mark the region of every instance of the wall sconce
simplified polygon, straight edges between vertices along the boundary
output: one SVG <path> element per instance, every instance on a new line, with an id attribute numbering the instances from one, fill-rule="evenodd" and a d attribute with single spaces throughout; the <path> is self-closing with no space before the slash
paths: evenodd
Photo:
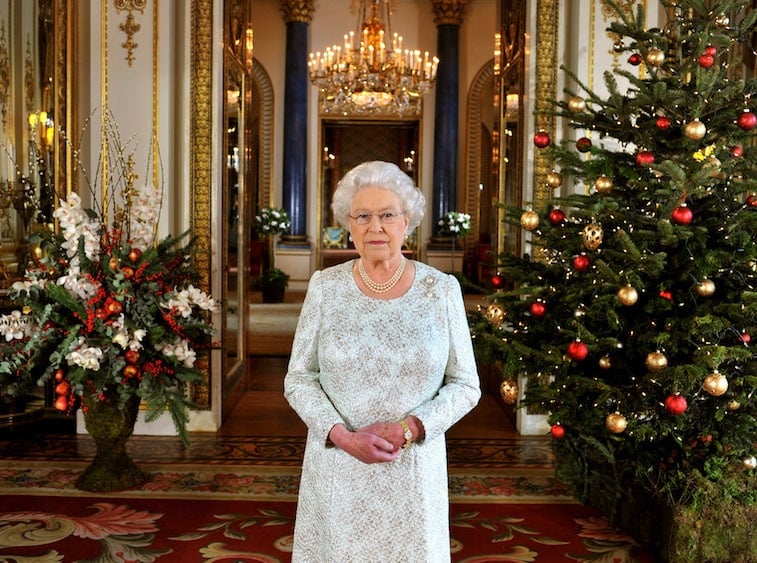
<path id="1" fill-rule="evenodd" d="M 334 154 L 330 153 L 328 147 L 324 147 L 323 152 L 323 165 L 324 169 L 333 169 L 335 164 L 335 158 L 336 158 Z"/>
<path id="2" fill-rule="evenodd" d="M 416 153 L 415 150 L 411 150 L 409 156 L 405 157 L 403 160 L 404 167 L 406 172 L 412 172 L 414 168 L 415 156 Z"/>

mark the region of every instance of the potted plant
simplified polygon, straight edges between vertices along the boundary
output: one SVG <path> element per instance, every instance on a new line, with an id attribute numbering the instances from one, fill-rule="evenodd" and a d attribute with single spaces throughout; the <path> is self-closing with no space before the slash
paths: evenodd
<path id="1" fill-rule="evenodd" d="M 267 264 L 259 280 L 259 286 L 262 292 L 262 298 L 264 303 L 283 303 L 285 291 L 288 286 L 289 275 L 274 266 L 275 256 L 273 250 L 274 236 L 288 232 L 291 226 L 291 222 L 286 211 L 280 208 L 267 207 L 261 209 L 259 214 L 255 218 L 255 229 L 261 239 L 267 239 L 269 243 Z"/>

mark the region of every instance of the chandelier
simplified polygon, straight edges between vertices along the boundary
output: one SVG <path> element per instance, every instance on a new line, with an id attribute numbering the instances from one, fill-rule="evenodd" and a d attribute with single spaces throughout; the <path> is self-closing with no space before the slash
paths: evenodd
<path id="1" fill-rule="evenodd" d="M 428 53 L 403 47 L 403 38 L 396 33 L 391 34 L 389 0 L 359 0 L 357 31 L 345 34 L 343 46 L 336 45 L 326 48 L 324 52 L 310 53 L 309 74 L 314 85 L 318 87 L 322 113 L 342 115 L 417 115 L 421 113 L 422 97 L 434 84 L 439 60 Z"/>

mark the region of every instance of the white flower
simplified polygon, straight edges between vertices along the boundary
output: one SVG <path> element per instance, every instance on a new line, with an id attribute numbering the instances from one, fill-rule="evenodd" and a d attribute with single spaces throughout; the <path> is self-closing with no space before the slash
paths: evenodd
<path id="1" fill-rule="evenodd" d="M 0 316 L 0 336 L 4 336 L 6 341 L 10 342 L 15 339 L 21 339 L 31 335 L 32 329 L 28 316 L 22 314 L 21 311 L 15 310 L 9 314 Z"/>
<path id="2" fill-rule="evenodd" d="M 216 302 L 203 291 L 190 284 L 186 289 L 177 292 L 175 291 L 169 299 L 167 303 L 161 305 L 168 309 L 175 309 L 180 313 L 182 317 L 187 318 L 192 314 L 193 307 L 196 306 L 203 310 L 216 311 Z"/>
<path id="3" fill-rule="evenodd" d="M 188 341 L 181 339 L 176 339 L 172 344 L 164 343 L 156 345 L 156 349 L 162 352 L 166 357 L 175 357 L 178 361 L 182 362 L 185 367 L 189 368 L 193 368 L 196 358 L 196 353 L 191 347 Z"/>
<path id="4" fill-rule="evenodd" d="M 75 365 L 91 371 L 98 371 L 100 367 L 100 359 L 102 359 L 103 353 L 99 348 L 91 347 L 84 347 L 84 338 L 80 338 L 77 344 L 78 347 L 70 352 L 65 357 L 69 365 Z"/>

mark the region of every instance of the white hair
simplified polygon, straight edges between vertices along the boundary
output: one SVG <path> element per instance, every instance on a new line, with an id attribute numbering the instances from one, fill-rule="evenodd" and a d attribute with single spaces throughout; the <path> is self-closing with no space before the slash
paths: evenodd
<path id="1" fill-rule="evenodd" d="M 412 179 L 394 163 L 379 161 L 368 161 L 360 164 L 349 170 L 339 182 L 334 193 L 331 206 L 336 220 L 342 227 L 349 228 L 349 216 L 352 202 L 356 194 L 362 189 L 371 187 L 385 189 L 395 194 L 398 198 L 402 207 L 402 211 L 407 215 L 409 222 L 407 232 L 411 233 L 420 223 L 425 213 L 426 202 L 421 190 L 416 187 Z"/>

